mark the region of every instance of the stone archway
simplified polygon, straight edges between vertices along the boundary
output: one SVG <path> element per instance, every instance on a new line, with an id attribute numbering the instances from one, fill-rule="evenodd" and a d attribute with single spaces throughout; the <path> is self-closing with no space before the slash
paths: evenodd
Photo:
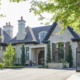
<path id="1" fill-rule="evenodd" d="M 38 55 L 38 65 L 44 65 L 44 50 L 42 51 L 40 51 Z"/>

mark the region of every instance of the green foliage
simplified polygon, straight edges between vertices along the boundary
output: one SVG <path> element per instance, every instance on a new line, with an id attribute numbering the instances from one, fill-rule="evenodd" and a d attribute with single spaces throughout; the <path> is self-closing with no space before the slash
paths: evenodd
<path id="1" fill-rule="evenodd" d="M 45 65 L 44 68 L 48 68 L 48 65 Z"/>
<path id="2" fill-rule="evenodd" d="M 39 20 L 41 20 L 41 21 L 45 19 L 44 13 L 48 13 L 51 14 L 52 18 L 51 16 L 50 21 L 49 19 L 47 23 L 55 21 L 56 22 L 62 22 L 62 27 L 64 31 L 68 26 L 71 26 L 76 32 L 80 33 L 80 12 L 79 8 L 80 4 L 80 0 L 32 0 L 30 1 L 31 5 L 30 12 L 32 12 L 33 11 L 35 15 L 39 15 L 40 16 Z M 11 0 L 9 1 L 14 2 L 26 1 L 28 0 Z"/>
<path id="3" fill-rule="evenodd" d="M 25 64 L 25 49 L 24 45 L 22 45 L 22 49 L 21 60 L 21 65 L 24 66 Z"/>
<path id="4" fill-rule="evenodd" d="M 0 63 L 0 69 L 4 68 L 4 64 L 2 63 Z"/>
<path id="5" fill-rule="evenodd" d="M 6 66 L 3 68 L 8 68 L 11 69 L 9 68 L 13 69 L 20 68 L 24 68 L 24 66 L 8 66 L 6 67 Z"/>
<path id="6" fill-rule="evenodd" d="M 25 1 L 27 0 L 10 0 L 10 2 L 16 2 Z"/>
<path id="7" fill-rule="evenodd" d="M 5 66 L 12 66 L 13 64 L 14 59 L 15 51 L 12 45 L 11 44 L 6 47 L 6 51 L 4 53 L 3 58 Z"/>
<path id="8" fill-rule="evenodd" d="M 69 45 L 69 49 L 67 59 L 68 64 L 69 62 L 69 67 L 72 67 L 73 65 L 73 61 L 72 52 L 71 45 Z"/>
<path id="9" fill-rule="evenodd" d="M 51 53 L 50 44 L 50 40 L 47 45 L 47 63 L 50 63 L 51 61 Z"/>
<path id="10" fill-rule="evenodd" d="M 43 17 L 44 13 L 48 13 L 52 15 L 52 19 L 51 17 L 50 22 L 56 21 L 57 23 L 58 21 L 61 22 L 62 20 L 63 24 L 62 22 L 63 28 L 63 30 L 66 29 L 67 26 L 71 26 L 75 31 L 80 33 L 80 12 L 79 8 L 80 4 L 80 0 L 45 0 L 47 1 L 41 0 L 43 1 L 39 0 L 32 0 L 31 5 L 32 5 L 30 11 L 33 11 L 35 15 L 38 15 L 43 18 L 40 20 L 44 19 L 44 15 Z"/>

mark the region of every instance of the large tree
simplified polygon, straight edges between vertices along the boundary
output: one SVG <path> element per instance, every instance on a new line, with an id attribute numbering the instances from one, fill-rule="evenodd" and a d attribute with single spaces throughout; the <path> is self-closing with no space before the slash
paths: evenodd
<path id="1" fill-rule="evenodd" d="M 34 15 L 40 15 L 40 19 L 43 20 L 44 18 L 43 13 L 47 12 L 48 13 L 52 15 L 52 19 L 51 17 L 50 22 L 57 21 L 55 22 L 59 21 L 62 21 L 63 23 L 62 22 L 63 28 L 64 29 L 66 29 L 67 26 L 71 26 L 76 32 L 80 32 L 80 0 L 30 0 L 31 2 L 31 7 L 30 11 L 32 11 L 36 14 Z M 24 0 L 11 0 L 9 1 L 14 1 L 12 2 L 17 1 L 15 2 L 26 1 Z"/>
<path id="2" fill-rule="evenodd" d="M 35 14 L 39 14 L 43 19 L 45 18 L 41 15 L 45 12 L 46 12 L 50 14 L 52 14 L 52 19 L 51 17 L 50 21 L 57 21 L 55 22 L 60 21 L 58 22 L 62 21 L 63 29 L 66 29 L 67 26 L 71 26 L 76 32 L 80 32 L 80 6 L 79 8 L 80 4 L 80 0 L 51 0 L 41 1 L 37 1 L 35 0 L 32 5 L 32 6 L 31 10 L 34 11 Z"/>
<path id="3" fill-rule="evenodd" d="M 15 51 L 12 45 L 11 44 L 6 47 L 6 51 L 4 52 L 3 59 L 5 66 L 11 66 L 15 63 L 14 62 Z"/>

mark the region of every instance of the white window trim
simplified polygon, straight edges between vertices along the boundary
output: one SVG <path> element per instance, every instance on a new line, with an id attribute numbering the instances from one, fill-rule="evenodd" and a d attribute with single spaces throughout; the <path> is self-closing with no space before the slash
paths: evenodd
<path id="1" fill-rule="evenodd" d="M 46 31 L 43 31 L 39 32 L 38 36 L 39 34 L 39 41 L 40 39 L 40 35 L 43 33 L 48 33 Z"/>

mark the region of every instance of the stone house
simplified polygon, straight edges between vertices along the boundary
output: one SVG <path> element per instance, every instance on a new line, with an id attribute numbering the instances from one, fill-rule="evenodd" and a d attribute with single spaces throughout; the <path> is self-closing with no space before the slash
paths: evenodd
<path id="1" fill-rule="evenodd" d="M 0 58 L 2 58 L 2 55 L 3 51 L 4 51 L 6 46 L 11 43 L 14 47 L 16 52 L 17 62 L 17 64 L 20 64 L 21 62 L 21 48 L 23 43 L 25 46 L 25 54 L 26 64 L 29 64 L 30 60 L 31 61 L 37 65 L 41 65 L 43 64 L 41 63 L 46 64 L 47 52 L 47 42 L 50 41 L 51 55 L 52 62 L 61 62 L 62 60 L 66 61 L 67 55 L 68 55 L 69 45 L 71 45 L 73 60 L 73 64 L 75 67 L 76 63 L 76 49 L 78 46 L 78 42 L 80 38 L 78 34 L 74 32 L 72 28 L 68 27 L 67 28 L 64 32 L 64 33 L 59 34 L 57 33 L 61 31 L 61 26 L 60 24 L 55 22 L 51 25 L 47 26 L 43 26 L 37 27 L 32 28 L 28 26 L 26 28 L 26 22 L 23 18 L 22 16 L 20 20 L 18 20 L 18 32 L 14 38 L 12 38 L 13 34 L 13 27 L 10 23 L 5 25 L 5 27 L 4 25 L 2 30 L 0 27 L 0 34 L 2 37 L 0 40 L 1 44 L 0 49 Z M 4 50 L 3 49 L 4 47 Z"/>

